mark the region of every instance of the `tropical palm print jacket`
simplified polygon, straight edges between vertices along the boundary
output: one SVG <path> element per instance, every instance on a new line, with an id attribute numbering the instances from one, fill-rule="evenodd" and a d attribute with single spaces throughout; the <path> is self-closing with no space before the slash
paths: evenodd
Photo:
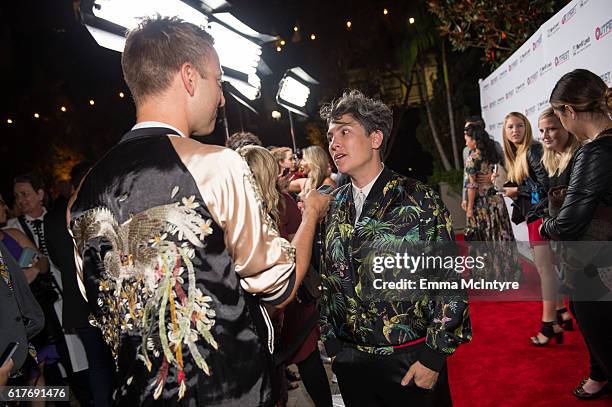
<path id="1" fill-rule="evenodd" d="M 385 167 L 367 197 L 360 218 L 356 223 L 352 187 L 350 183 L 333 191 L 334 199 L 323 226 L 322 274 L 323 295 L 320 306 L 322 339 L 330 356 L 335 355 L 342 346 L 352 346 L 362 351 L 379 354 L 390 354 L 403 345 L 416 341 L 424 341 L 426 346 L 418 359 L 422 364 L 436 371 L 441 370 L 448 355 L 452 354 L 459 345 L 470 340 L 472 331 L 465 291 L 459 290 L 448 296 L 419 295 L 416 299 L 408 293 L 387 297 L 368 288 L 376 277 L 372 265 L 372 258 L 378 254 L 399 251 L 411 242 L 429 243 L 454 240 L 450 216 L 439 196 L 424 184 L 397 174 Z M 452 278 L 453 270 L 441 270 Z"/>

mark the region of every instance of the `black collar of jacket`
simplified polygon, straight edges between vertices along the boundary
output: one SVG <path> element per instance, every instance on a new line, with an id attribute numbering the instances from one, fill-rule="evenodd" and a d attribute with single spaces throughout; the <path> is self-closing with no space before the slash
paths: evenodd
<path id="1" fill-rule="evenodd" d="M 122 143 L 136 139 L 147 137 L 151 137 L 167 135 L 171 134 L 180 136 L 180 134 L 176 131 L 167 127 L 146 127 L 129 131 L 122 137 L 119 143 Z"/>

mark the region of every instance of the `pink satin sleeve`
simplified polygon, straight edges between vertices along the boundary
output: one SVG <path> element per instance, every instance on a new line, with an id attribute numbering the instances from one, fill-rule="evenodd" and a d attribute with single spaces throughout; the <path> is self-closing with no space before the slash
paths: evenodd
<path id="1" fill-rule="evenodd" d="M 241 285 L 248 292 L 262 296 L 262 300 L 275 304 L 283 302 L 292 291 L 295 283 L 295 250 L 288 241 L 280 237 L 277 227 L 268 214 L 263 211 L 261 203 L 261 195 L 246 161 L 238 154 L 232 150 L 217 146 L 205 145 L 191 139 L 172 137 L 171 140 L 181 159 L 195 180 L 205 204 L 217 224 L 224 230 L 226 247 L 234 261 L 235 271 L 242 277 Z"/>

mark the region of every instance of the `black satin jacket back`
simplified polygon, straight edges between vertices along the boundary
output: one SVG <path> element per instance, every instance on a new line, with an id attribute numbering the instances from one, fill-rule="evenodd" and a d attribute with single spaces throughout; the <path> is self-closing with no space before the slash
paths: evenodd
<path id="1" fill-rule="evenodd" d="M 94 309 L 94 319 L 113 351 L 118 365 L 118 384 L 114 398 L 115 405 L 245 405 L 270 405 L 270 340 L 259 300 L 242 289 L 224 240 L 223 230 L 211 217 L 192 175 L 181 160 L 168 135 L 176 133 L 166 128 L 147 128 L 130 131 L 87 175 L 71 208 L 71 226 L 82 261 L 83 282 L 88 300 Z"/>

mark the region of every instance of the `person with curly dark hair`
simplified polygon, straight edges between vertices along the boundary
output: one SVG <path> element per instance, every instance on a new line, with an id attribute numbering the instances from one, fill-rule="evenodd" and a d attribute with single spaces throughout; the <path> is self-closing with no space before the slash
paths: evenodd
<path id="1" fill-rule="evenodd" d="M 450 295 L 423 296 L 419 293 L 409 298 L 396 299 L 376 294 L 376 301 L 371 301 L 372 287 L 368 282 L 375 270 L 371 259 L 380 253 L 376 246 L 390 241 L 395 253 L 405 249 L 392 244 L 400 241 L 404 244 L 424 243 L 431 246 L 454 240 L 450 216 L 439 196 L 430 188 L 419 182 L 396 173 L 381 163 L 393 123 L 392 110 L 380 101 L 369 98 L 353 89 L 322 108 L 320 113 L 328 128 L 327 135 L 330 153 L 339 171 L 350 176 L 350 182 L 331 192 L 333 199 L 322 227 L 322 256 L 321 265 L 322 293 L 320 311 L 321 336 L 329 356 L 333 358 L 332 369 L 336 375 L 345 406 L 386 405 L 447 406 L 452 404 L 445 361 L 460 344 L 471 340 L 471 326 L 466 294 L 460 290 Z M 453 277 L 440 270 L 444 279 Z"/>
<path id="2" fill-rule="evenodd" d="M 503 199 L 497 192 L 492 182 L 477 182 L 477 176 L 484 175 L 481 179 L 490 180 L 492 174 L 496 173 L 496 168 L 502 160 L 494 142 L 483 128 L 478 126 L 467 126 L 467 130 L 464 136 L 466 144 L 470 151 L 465 163 L 465 171 L 468 177 L 467 190 L 467 200 L 466 211 L 468 228 L 471 228 L 478 232 L 479 240 L 496 241 L 510 241 L 514 240 L 510 223 Z"/>

